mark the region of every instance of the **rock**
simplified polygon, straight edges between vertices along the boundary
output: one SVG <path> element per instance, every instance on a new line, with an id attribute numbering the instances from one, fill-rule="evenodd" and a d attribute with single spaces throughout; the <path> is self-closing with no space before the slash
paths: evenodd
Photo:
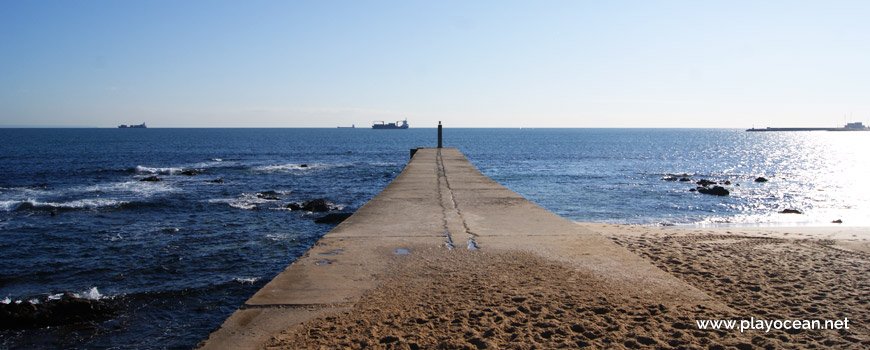
<path id="1" fill-rule="evenodd" d="M 715 185 L 718 183 L 704 179 L 698 181 L 695 183 L 703 187 L 706 187 L 710 185 Z"/>
<path id="2" fill-rule="evenodd" d="M 207 183 L 211 183 L 222 184 L 225 182 L 220 178 L 213 180 L 208 180 L 204 181 Z"/>
<path id="3" fill-rule="evenodd" d="M 726 180 L 724 183 L 726 185 L 731 185 L 731 182 Z"/>
<path id="4" fill-rule="evenodd" d="M 692 180 L 690 178 L 686 177 L 683 177 L 678 180 L 681 182 L 691 182 Z"/>
<path id="5" fill-rule="evenodd" d="M 754 180 L 754 181 L 759 183 L 768 182 L 768 179 L 767 179 L 763 177 L 759 177 Z"/>
<path id="6" fill-rule="evenodd" d="M 261 192 L 256 194 L 256 197 L 262 199 L 267 200 L 271 200 L 275 201 L 276 200 L 280 200 L 279 196 L 277 198 L 278 192 L 274 191 L 264 191 L 266 192 Z"/>
<path id="7" fill-rule="evenodd" d="M 698 190 L 694 188 L 693 188 L 688 191 L 692 192 L 696 192 Z"/>
<path id="8" fill-rule="evenodd" d="M 728 190 L 720 186 L 715 186 L 711 188 L 703 187 L 698 187 L 696 190 L 700 193 L 721 196 L 727 196 L 731 193 Z"/>
<path id="9" fill-rule="evenodd" d="M 142 179 L 139 181 L 156 182 L 163 181 L 162 179 L 156 176 L 150 176 Z"/>
<path id="10" fill-rule="evenodd" d="M 668 181 L 678 181 L 678 178 L 677 178 L 673 176 L 669 176 L 664 178 L 661 180 Z"/>
<path id="11" fill-rule="evenodd" d="M 315 219 L 315 223 L 340 223 L 352 215 L 354 213 L 330 213 Z"/>
<path id="12" fill-rule="evenodd" d="M 302 208 L 300 204 L 298 203 L 291 203 L 287 205 L 284 207 L 293 210 L 301 210 Z"/>
<path id="13" fill-rule="evenodd" d="M 300 164 L 299 167 L 301 168 L 305 168 L 310 167 L 306 164 Z"/>
<path id="14" fill-rule="evenodd" d="M 317 212 L 325 212 L 331 210 L 325 199 L 316 199 L 310 200 L 302 203 L 301 208 L 308 211 Z"/>
<path id="15" fill-rule="evenodd" d="M 179 174 L 188 176 L 192 176 L 200 174 L 202 172 L 201 170 L 193 169 L 183 169 Z"/>
<path id="16" fill-rule="evenodd" d="M 0 329 L 11 329 L 40 328 L 92 321 L 105 319 L 114 315 L 115 311 L 112 307 L 103 301 L 78 298 L 67 293 L 57 300 L 49 300 L 36 304 L 26 301 L 20 303 L 0 304 Z"/>
<path id="17" fill-rule="evenodd" d="M 798 210 L 794 209 L 786 209 L 781 211 L 778 213 L 787 214 L 802 214 L 802 212 Z"/>
<path id="18" fill-rule="evenodd" d="M 831 222 L 834 223 L 842 224 L 844 222 L 840 219 L 838 219 Z"/>

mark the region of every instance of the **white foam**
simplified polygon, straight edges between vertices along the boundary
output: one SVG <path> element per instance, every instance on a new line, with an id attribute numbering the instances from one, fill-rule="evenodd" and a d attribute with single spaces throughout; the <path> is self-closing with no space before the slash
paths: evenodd
<path id="1" fill-rule="evenodd" d="M 8 304 L 7 305 L 12 303 L 12 301 L 9 296 L 8 296 L 1 300 L 0 299 L 0 303 L 4 304 Z"/>
<path id="2" fill-rule="evenodd" d="M 33 200 L 25 201 L 35 207 L 50 207 L 57 208 L 80 209 L 89 209 L 107 207 L 115 207 L 130 202 L 111 199 L 95 198 L 93 199 L 83 199 L 64 202 L 41 202 Z"/>
<path id="3" fill-rule="evenodd" d="M 73 296 L 78 298 L 82 298 L 92 300 L 98 300 L 104 297 L 103 296 L 98 290 L 97 287 L 91 287 L 90 289 L 84 292 L 80 293 L 73 293 Z"/>
<path id="4" fill-rule="evenodd" d="M 234 208 L 240 209 L 251 210 L 255 209 L 257 204 L 273 202 L 269 200 L 261 198 L 258 198 L 256 194 L 244 193 L 238 197 L 234 198 L 220 198 L 210 199 L 206 202 L 213 203 L 225 203 Z"/>
<path id="5" fill-rule="evenodd" d="M 0 201 L 0 211 L 4 211 L 6 212 L 13 211 L 19 207 L 22 203 L 22 201 L 11 200 L 8 200 L 4 201 Z"/>
<path id="6" fill-rule="evenodd" d="M 59 300 L 63 297 L 64 293 L 58 293 L 56 294 L 52 294 L 47 297 L 48 302 L 49 301 L 54 300 Z"/>
<path id="7" fill-rule="evenodd" d="M 255 277 L 244 278 L 240 277 L 235 277 L 237 278 L 233 278 L 233 281 L 244 284 L 252 284 L 260 279 L 261 278 Z"/>
<path id="8" fill-rule="evenodd" d="M 159 174 L 169 174 L 169 175 L 181 172 L 184 168 L 170 167 L 149 167 L 138 165 L 136 167 L 136 172 L 142 173 Z"/>
<path id="9" fill-rule="evenodd" d="M 308 170 L 326 167 L 322 164 L 314 164 L 294 163 L 289 163 L 287 164 L 283 164 L 263 166 L 254 167 L 252 170 L 256 172 L 268 172 L 285 171 L 304 170 Z M 304 167 L 301 165 L 307 165 Z"/>

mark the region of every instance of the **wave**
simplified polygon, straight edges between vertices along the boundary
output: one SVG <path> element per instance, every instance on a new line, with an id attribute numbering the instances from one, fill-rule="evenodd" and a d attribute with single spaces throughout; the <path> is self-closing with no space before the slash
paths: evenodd
<path id="1" fill-rule="evenodd" d="M 184 168 L 176 167 L 149 167 L 138 165 L 135 167 L 136 173 L 156 174 L 171 175 L 179 173 L 184 170 Z"/>
<path id="2" fill-rule="evenodd" d="M 22 201 L 6 201 L 0 202 L 0 210 L 6 211 L 10 211 L 28 209 L 92 209 L 108 207 L 119 207 L 130 204 L 132 202 L 109 199 L 82 199 L 64 202 L 42 202 L 30 199 Z"/>
<path id="3" fill-rule="evenodd" d="M 253 171 L 258 172 L 268 172 L 288 171 L 301 170 L 301 171 L 317 169 L 326 168 L 327 166 L 320 164 L 291 163 L 283 164 L 263 166 L 259 166 L 252 168 Z"/>

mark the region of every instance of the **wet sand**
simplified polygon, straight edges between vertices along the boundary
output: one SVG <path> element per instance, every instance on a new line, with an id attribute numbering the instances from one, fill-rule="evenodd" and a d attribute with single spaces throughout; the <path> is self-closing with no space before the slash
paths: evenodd
<path id="1" fill-rule="evenodd" d="M 870 253 L 846 250 L 832 240 L 792 234 L 796 239 L 738 229 L 688 230 L 580 223 L 585 228 L 601 234 L 707 294 L 727 308 L 710 307 L 710 303 L 663 301 L 653 303 L 635 288 L 616 286 L 574 265 L 545 258 L 537 254 L 515 250 L 422 249 L 394 257 L 379 286 L 365 294 L 352 309 L 290 327 L 268 341 L 268 349 L 330 349 L 337 348 L 430 349 L 668 348 L 741 349 L 867 348 L 870 344 L 870 279 Z M 770 331 L 698 330 L 695 319 L 750 319 L 848 319 L 851 330 L 776 330 Z"/>

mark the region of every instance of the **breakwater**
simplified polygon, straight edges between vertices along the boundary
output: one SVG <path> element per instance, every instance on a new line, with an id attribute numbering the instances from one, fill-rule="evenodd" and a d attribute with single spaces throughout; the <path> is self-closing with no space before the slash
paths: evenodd
<path id="1" fill-rule="evenodd" d="M 306 253 L 268 283 L 227 319 L 222 326 L 200 344 L 203 349 L 260 348 L 280 332 L 299 324 L 333 314 L 350 311 L 365 293 L 377 287 L 391 269 L 397 256 L 413 257 L 431 250 L 475 251 L 486 252 L 521 251 L 569 265 L 592 276 L 614 290 L 636 290 L 639 297 L 652 303 L 666 302 L 701 303 L 713 308 L 724 308 L 702 292 L 676 279 L 602 236 L 581 227 L 534 204 L 483 175 L 455 148 L 426 148 L 418 150 L 403 171 L 381 192 L 321 239 Z"/>

